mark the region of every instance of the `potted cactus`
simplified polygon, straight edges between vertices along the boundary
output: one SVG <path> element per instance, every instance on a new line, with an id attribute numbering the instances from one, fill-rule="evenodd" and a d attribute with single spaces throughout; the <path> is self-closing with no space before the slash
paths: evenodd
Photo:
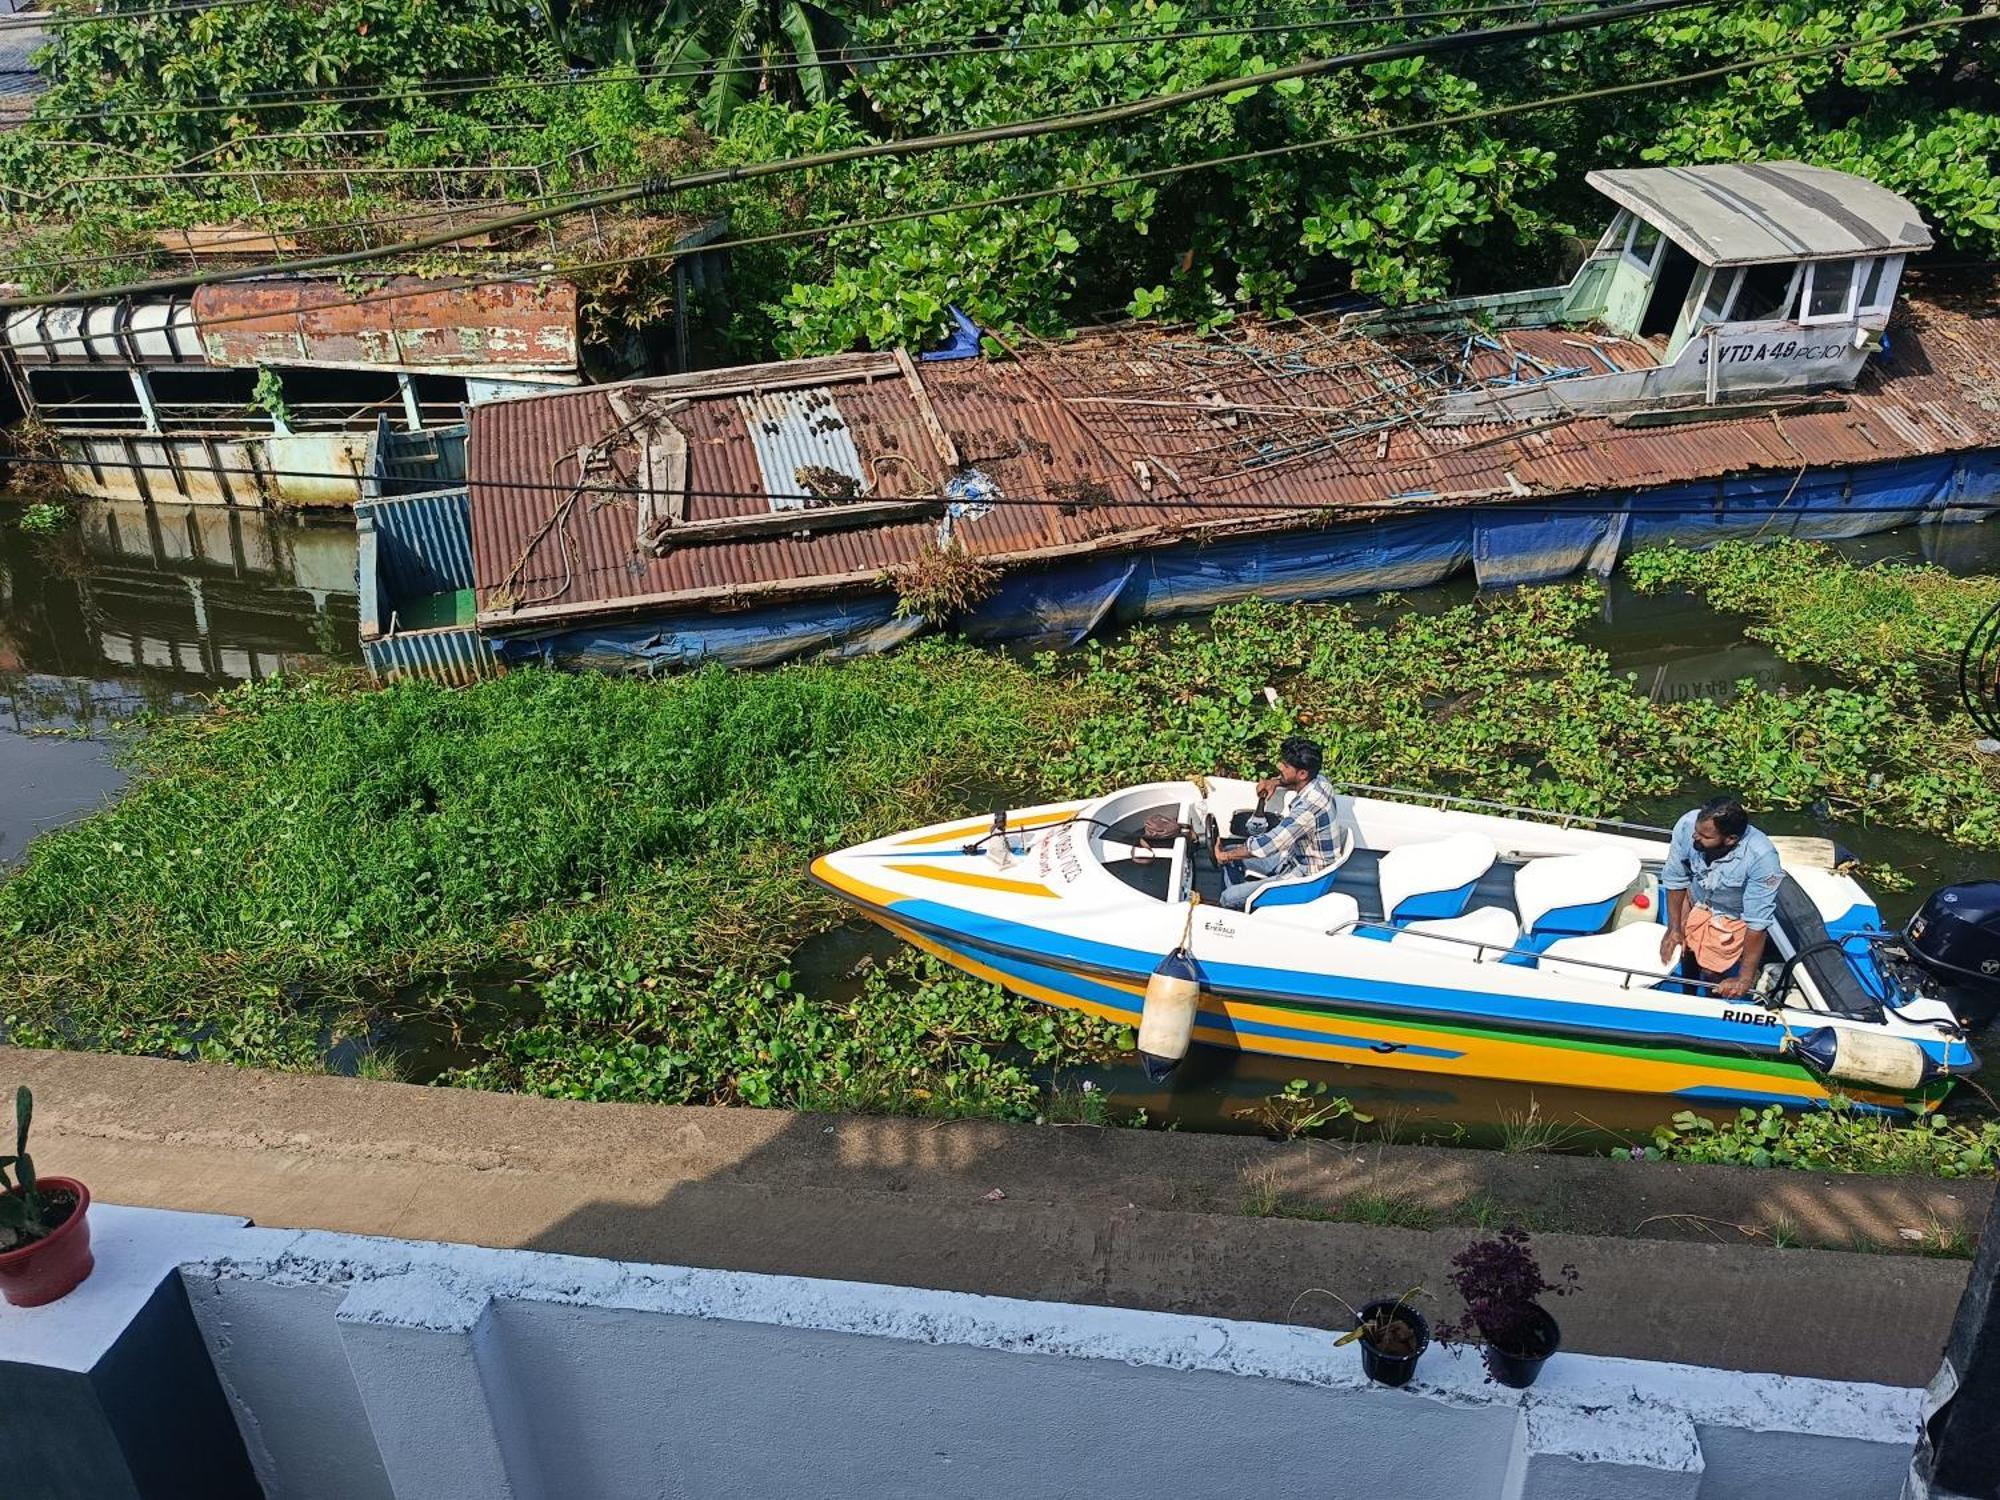
<path id="1" fill-rule="evenodd" d="M 91 1196 L 83 1182 L 61 1177 L 38 1178 L 26 1147 L 32 1114 L 32 1093 L 24 1085 L 16 1092 L 16 1153 L 0 1157 L 0 1293 L 9 1304 L 31 1308 L 57 1300 L 82 1282 L 93 1269 L 87 1215 Z"/>
<path id="2" fill-rule="evenodd" d="M 1527 1232 L 1511 1224 L 1494 1236 L 1477 1240 L 1451 1259 L 1450 1279 L 1467 1306 L 1463 1318 L 1439 1332 L 1442 1339 L 1480 1339 L 1489 1376 L 1500 1384 L 1515 1388 L 1531 1387 L 1547 1359 L 1560 1347 L 1560 1327 L 1538 1299 L 1545 1295 L 1564 1296 L 1574 1291 L 1578 1273 L 1572 1264 L 1562 1267 L 1557 1284 L 1548 1282 L 1528 1244 Z"/>

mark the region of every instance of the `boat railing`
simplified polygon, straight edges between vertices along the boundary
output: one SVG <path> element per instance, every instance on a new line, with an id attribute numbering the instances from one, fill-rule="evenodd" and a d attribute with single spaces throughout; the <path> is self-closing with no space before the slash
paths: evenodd
<path id="1" fill-rule="evenodd" d="M 1662 838 L 1671 837 L 1671 829 L 1620 820 L 1597 818 L 1439 792 L 1347 782 L 1333 782 L 1335 790 L 1383 797 L 1394 800 L 1423 800 L 1451 807 L 1465 808 L 1549 821 L 1560 827 L 1585 826 Z"/>
<path id="2" fill-rule="evenodd" d="M 1720 983 L 1684 977 L 1678 974 L 1641 971 L 1588 959 L 1559 956 L 1557 961 L 1567 966 L 1577 966 L 1600 970 L 1622 976 L 1621 989 L 1631 990 L 1634 980 L 1645 981 L 1637 987 L 1651 989 L 1669 983 L 1685 986 L 1697 993 L 1713 993 Z M 1485 964 L 1489 952 L 1503 959 L 1512 956 L 1538 960 L 1546 955 L 1531 949 L 1432 932 L 1409 932 L 1410 936 L 1429 942 L 1449 943 L 1480 950 L 1473 955 L 1473 962 Z M 1328 937 L 1342 936 L 1364 928 L 1400 934 L 1409 931 L 1386 920 L 1359 917 L 1337 924 L 1325 932 Z"/>

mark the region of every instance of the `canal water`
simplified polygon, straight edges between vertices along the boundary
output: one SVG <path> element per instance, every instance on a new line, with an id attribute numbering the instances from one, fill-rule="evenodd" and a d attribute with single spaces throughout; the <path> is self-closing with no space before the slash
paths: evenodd
<path id="1" fill-rule="evenodd" d="M 0 500 L 0 806 L 0 864 L 17 858 L 33 834 L 92 810 L 123 784 L 113 755 L 122 725 L 144 711 L 198 706 L 202 697 L 243 682 L 315 665 L 359 660 L 354 527 L 338 519 L 313 521 L 219 508 L 90 503 L 78 506 L 79 523 L 47 538 L 20 529 L 21 507 Z"/>
<path id="2" fill-rule="evenodd" d="M 22 531 L 19 507 L 0 499 L 0 865 L 17 858 L 32 836 L 97 808 L 123 785 L 115 754 L 128 722 L 143 710 L 200 710 L 204 697 L 244 681 L 358 659 L 354 530 L 349 522 L 207 508 L 84 503 L 78 524 L 46 539 Z M 1519 1087 L 1197 1050 L 1167 1087 L 1149 1083 L 1136 1065 L 1117 1057 L 1058 1079 L 1070 1094 L 1101 1090 L 1114 1118 L 1144 1109 L 1149 1123 L 1212 1130 L 1258 1130 L 1257 1110 L 1295 1078 L 1342 1095 L 1400 1137 L 1502 1145 L 1532 1139 L 1582 1150 L 1642 1136 L 1661 1120 L 1658 1103 L 1623 1095 Z M 1615 578 L 1589 638 L 1656 700 L 1729 699 L 1745 679 L 1767 687 L 1808 684 L 1813 677 L 1742 634 L 1741 623 L 1689 596 L 1639 597 Z M 1992 874 L 1995 860 L 1918 833 L 1845 825 L 1800 813 L 1759 818 L 1769 831 L 1826 835 L 1911 877 L 1913 890 L 1883 894 L 1884 912 L 1898 920 L 1935 886 Z M 1925 560 L 1961 573 L 2000 571 L 2000 525 L 1913 528 L 1842 546 L 1856 560 Z M 859 986 L 856 969 L 894 954 L 895 939 L 858 920 L 806 944 L 793 967 L 812 988 Z M 469 1058 L 463 1039 L 418 1032 L 379 1040 L 401 1053 L 406 1074 L 422 1080 Z M 1397 608 L 1442 609 L 1473 596 L 1470 581 L 1401 596 Z M 1681 809 L 1665 804 L 1637 816 L 1667 822 Z M 491 1008 L 508 1007 L 506 976 L 495 987 Z"/>

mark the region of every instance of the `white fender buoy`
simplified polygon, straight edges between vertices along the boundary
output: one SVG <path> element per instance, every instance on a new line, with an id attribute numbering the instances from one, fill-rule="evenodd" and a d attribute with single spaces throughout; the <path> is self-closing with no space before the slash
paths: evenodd
<path id="1" fill-rule="evenodd" d="M 1939 1074 L 1937 1065 L 1914 1040 L 1848 1028 L 1820 1027 L 1792 1039 L 1792 1047 L 1806 1064 L 1833 1080 L 1869 1085 L 1896 1092 L 1911 1092 Z"/>
<path id="2" fill-rule="evenodd" d="M 1137 1047 L 1150 1079 L 1163 1080 L 1184 1059 L 1190 1043 L 1200 995 L 1199 977 L 1190 952 L 1178 946 L 1164 958 L 1149 978 L 1144 997 Z"/>
<path id="3" fill-rule="evenodd" d="M 1187 924 L 1180 944 L 1167 954 L 1149 977 L 1143 1001 L 1137 1048 L 1149 1078 L 1156 1081 L 1166 1078 L 1184 1058 L 1189 1048 L 1200 997 L 1200 973 L 1188 944 L 1196 902 L 1191 902 Z"/>

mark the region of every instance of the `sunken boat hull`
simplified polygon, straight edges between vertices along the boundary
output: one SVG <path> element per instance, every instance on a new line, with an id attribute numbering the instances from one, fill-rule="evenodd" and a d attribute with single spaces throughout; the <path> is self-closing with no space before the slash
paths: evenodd
<path id="1" fill-rule="evenodd" d="M 371 456 L 361 517 L 362 648 L 378 675 L 465 677 L 526 663 L 642 672 L 887 650 L 925 629 L 1042 648 L 1072 644 L 1091 632 L 1257 596 L 1298 601 L 1427 585 L 1470 566 L 1484 587 L 1609 572 L 1635 546 L 1775 535 L 1839 540 L 1927 520 L 1977 520 L 2000 501 L 2000 418 L 1982 398 L 2000 354 L 1988 279 L 1967 294 L 1903 295 L 1907 262 L 1931 244 L 1914 207 L 1866 179 L 1794 163 L 1610 171 L 1589 179 L 1618 208 L 1604 236 L 1567 284 L 1394 311 L 1339 306 L 1287 320 L 1242 319 L 1219 337 L 1139 323 L 983 358 L 976 338 L 920 357 L 893 350 L 698 372 L 476 405 L 455 468 L 445 441 L 427 474 L 407 434 L 385 435 Z"/>

